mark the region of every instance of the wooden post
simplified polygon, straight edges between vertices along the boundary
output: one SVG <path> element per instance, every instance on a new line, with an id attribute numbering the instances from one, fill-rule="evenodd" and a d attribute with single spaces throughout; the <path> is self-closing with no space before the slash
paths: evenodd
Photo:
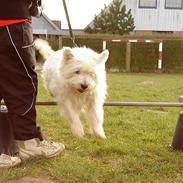
<path id="1" fill-rule="evenodd" d="M 126 47 L 126 72 L 130 72 L 131 70 L 131 43 L 129 42 L 127 42 Z"/>
<path id="2" fill-rule="evenodd" d="M 62 36 L 59 36 L 59 49 L 61 49 L 63 45 L 62 44 Z"/>

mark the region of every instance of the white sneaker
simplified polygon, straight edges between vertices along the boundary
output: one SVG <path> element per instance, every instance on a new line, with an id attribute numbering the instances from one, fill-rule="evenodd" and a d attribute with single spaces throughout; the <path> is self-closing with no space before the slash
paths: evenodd
<path id="1" fill-rule="evenodd" d="M 40 156 L 48 158 L 54 157 L 60 154 L 65 148 L 64 144 L 52 142 L 44 140 L 45 141 L 41 141 L 38 139 L 29 139 L 31 140 L 21 141 L 17 141 L 18 146 L 19 150 L 19 155 L 21 159 L 26 160 L 31 158 L 34 157 Z"/>
<path id="2" fill-rule="evenodd" d="M 5 154 L 1 154 L 0 157 L 0 168 L 10 168 L 20 164 L 21 163 L 21 159 L 18 157 L 10 156 Z"/>

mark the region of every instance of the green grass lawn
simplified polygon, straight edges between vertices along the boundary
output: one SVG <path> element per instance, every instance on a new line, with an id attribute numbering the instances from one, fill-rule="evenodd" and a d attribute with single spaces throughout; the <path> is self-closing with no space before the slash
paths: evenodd
<path id="1" fill-rule="evenodd" d="M 181 108 L 149 107 L 105 107 L 105 119 L 104 126 L 108 140 L 103 141 L 90 136 L 87 131 L 89 126 L 85 121 L 86 134 L 84 138 L 79 140 L 72 135 L 67 123 L 63 118 L 59 116 L 58 111 L 56 106 L 37 106 L 38 118 L 38 123 L 42 128 L 43 132 L 47 138 L 64 143 L 66 147 L 65 152 L 57 157 L 49 160 L 45 159 L 34 160 L 24 163 L 19 167 L 7 170 L 0 171 L 0 182 L 2 181 L 18 179 L 25 176 L 32 176 L 36 177 L 43 176 L 48 176 L 53 177 L 56 181 L 66 183 L 143 183 L 183 183 L 182 173 L 183 169 L 183 152 L 173 151 L 167 147 L 172 141 L 179 113 L 182 109 Z M 179 74 L 108 74 L 108 94 L 107 101 L 152 101 L 177 102 L 179 96 L 183 95 L 183 75 Z M 47 91 L 43 88 L 41 79 L 40 78 L 38 100 L 52 100 Z"/>

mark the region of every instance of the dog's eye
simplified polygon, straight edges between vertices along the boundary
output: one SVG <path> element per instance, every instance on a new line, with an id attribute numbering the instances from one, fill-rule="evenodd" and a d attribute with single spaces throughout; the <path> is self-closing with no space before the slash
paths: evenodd
<path id="1" fill-rule="evenodd" d="M 90 76 L 94 78 L 97 76 L 95 74 L 91 72 L 92 73 L 89 73 Z"/>
<path id="2" fill-rule="evenodd" d="M 80 71 L 78 70 L 74 72 L 77 74 L 80 74 Z"/>

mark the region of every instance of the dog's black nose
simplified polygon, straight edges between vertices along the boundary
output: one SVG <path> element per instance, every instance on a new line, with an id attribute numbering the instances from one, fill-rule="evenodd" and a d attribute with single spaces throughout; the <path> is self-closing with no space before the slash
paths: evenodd
<path id="1" fill-rule="evenodd" d="M 84 90 L 88 88 L 88 85 L 86 84 L 81 84 L 81 88 Z"/>

